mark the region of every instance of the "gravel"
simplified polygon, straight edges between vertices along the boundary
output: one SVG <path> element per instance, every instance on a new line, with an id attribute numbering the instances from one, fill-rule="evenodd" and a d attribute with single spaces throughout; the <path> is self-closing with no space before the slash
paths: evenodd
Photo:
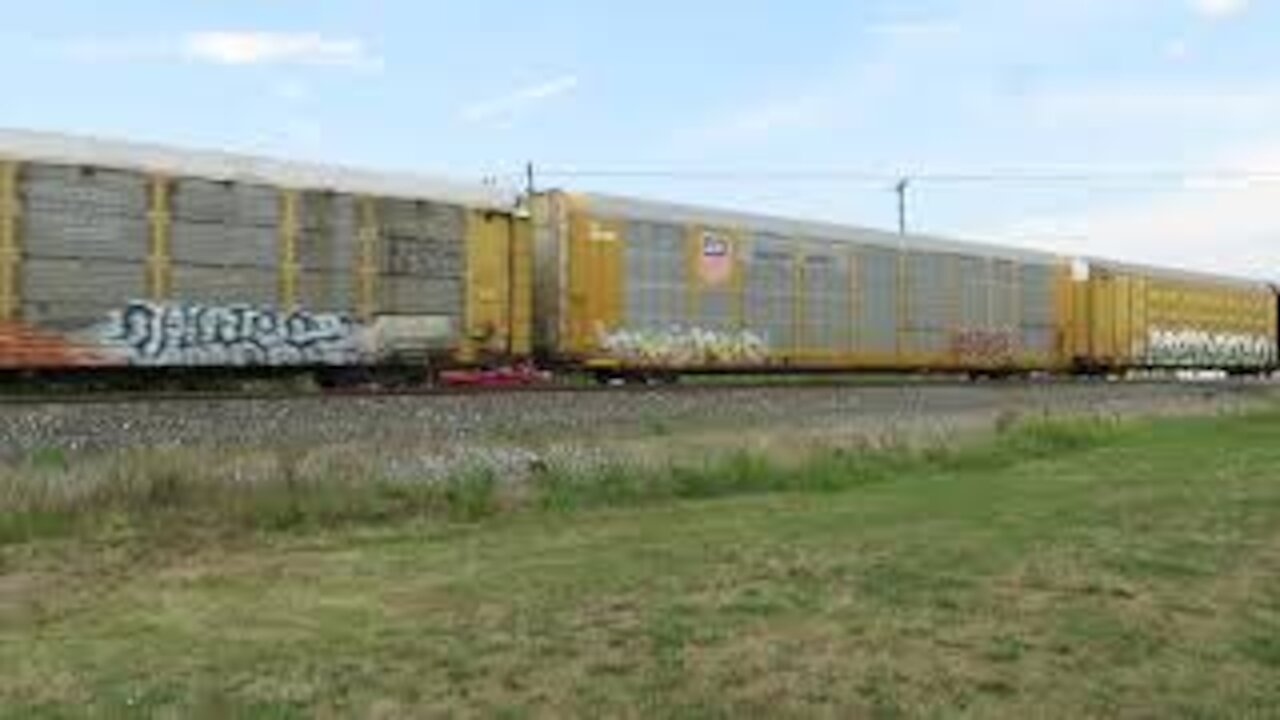
<path id="1" fill-rule="evenodd" d="M 990 422 L 1002 414 L 1079 413 L 1125 414 L 1233 407 L 1271 397 L 1271 385 L 1132 385 L 1096 384 L 984 385 L 960 386 L 718 388 L 687 392 L 675 389 L 619 393 L 544 393 L 422 397 L 330 398 L 56 405 L 0 405 L 0 460 L 12 462 L 39 452 L 74 453 L 167 448 L 312 448 L 347 446 L 375 452 L 380 448 L 412 448 L 422 456 L 447 457 L 477 446 L 507 448 L 516 465 L 526 461 L 531 448 L 598 445 L 621 438 L 781 428 L 789 431 L 828 432 L 839 428 L 892 429 L 923 423 Z"/>

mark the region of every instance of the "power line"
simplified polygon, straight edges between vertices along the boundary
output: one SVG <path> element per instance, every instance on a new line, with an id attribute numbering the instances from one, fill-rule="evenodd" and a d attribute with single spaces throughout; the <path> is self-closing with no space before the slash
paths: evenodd
<path id="1" fill-rule="evenodd" d="M 1280 170 L 1246 169 L 1169 170 L 1163 169 L 1062 171 L 1003 170 L 975 172 L 935 172 L 927 171 L 896 173 L 841 169 L 781 170 L 568 168 L 539 168 L 539 177 L 563 180 L 606 179 L 708 181 L 810 182 L 814 181 L 861 182 L 896 189 L 904 176 L 910 177 L 913 184 L 950 185 L 1098 185 L 1133 183 L 1160 185 L 1187 185 L 1195 183 L 1231 183 L 1264 184 L 1280 183 Z"/>

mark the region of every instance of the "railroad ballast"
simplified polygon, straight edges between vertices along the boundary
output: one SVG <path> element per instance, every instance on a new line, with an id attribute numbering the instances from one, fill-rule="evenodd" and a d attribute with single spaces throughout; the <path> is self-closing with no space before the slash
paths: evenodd
<path id="1" fill-rule="evenodd" d="M 26 132 L 0 132 L 0 369 L 10 371 L 238 369 L 243 371 L 393 369 L 425 380 L 447 369 L 518 366 L 619 375 L 869 369 L 982 373 L 1112 371 L 1145 368 L 1187 368 L 1250 372 L 1270 371 L 1277 363 L 1277 292 L 1266 283 L 828 224 L 556 190 L 516 199 L 480 185 Z"/>

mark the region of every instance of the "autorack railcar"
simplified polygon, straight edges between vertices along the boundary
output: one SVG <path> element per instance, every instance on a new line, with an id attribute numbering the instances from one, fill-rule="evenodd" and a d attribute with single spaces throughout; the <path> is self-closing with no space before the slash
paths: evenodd
<path id="1" fill-rule="evenodd" d="M 45 371 L 180 368 L 329 369 L 360 367 L 414 368 L 473 364 L 490 357 L 510 361 L 530 352 L 531 260 L 527 221 L 514 210 L 514 202 L 489 188 L 416 177 L 36 133 L 0 131 L 0 368 Z"/>
<path id="2" fill-rule="evenodd" d="M 1277 295 L 1274 287 L 1266 283 L 1206 273 L 1142 266 L 1097 259 L 1082 259 L 1074 261 L 1071 321 L 1074 364 L 1081 371 L 1096 372 L 1155 369 L 1219 370 L 1237 374 L 1265 372 L 1277 366 Z"/>
<path id="3" fill-rule="evenodd" d="M 885 371 L 990 374 L 1183 368 L 1262 373 L 1277 363 L 1277 295 L 1263 282 L 1064 257 L 1048 253 L 699 207 L 556 190 L 517 200 L 484 185 L 47 134 L 0 131 L 0 370 L 110 375 L 117 370 L 312 372 L 324 377 L 393 374 L 426 381 L 443 368 L 513 367 L 527 362 L 611 378 L 716 372 Z"/>
<path id="4" fill-rule="evenodd" d="M 603 374 L 636 375 L 658 372 L 817 370 L 959 371 L 1001 373 L 1036 370 L 1064 370 L 1069 366 L 1070 264 L 1052 254 L 914 236 L 901 236 L 874 230 L 606 196 L 552 192 L 533 197 L 536 338 L 539 354 L 557 363 L 592 368 Z"/>

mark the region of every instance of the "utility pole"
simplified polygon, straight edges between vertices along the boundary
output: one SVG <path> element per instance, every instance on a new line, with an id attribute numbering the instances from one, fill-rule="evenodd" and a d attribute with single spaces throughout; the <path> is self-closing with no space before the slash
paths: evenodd
<path id="1" fill-rule="evenodd" d="M 535 167 L 533 162 L 529 161 L 526 165 L 526 191 L 529 196 L 531 196 L 536 192 L 535 179 Z"/>
<path id="2" fill-rule="evenodd" d="M 903 177 L 895 187 L 898 198 L 899 235 L 906 235 L 907 231 L 907 210 L 908 192 L 911 182 L 909 178 Z"/>

